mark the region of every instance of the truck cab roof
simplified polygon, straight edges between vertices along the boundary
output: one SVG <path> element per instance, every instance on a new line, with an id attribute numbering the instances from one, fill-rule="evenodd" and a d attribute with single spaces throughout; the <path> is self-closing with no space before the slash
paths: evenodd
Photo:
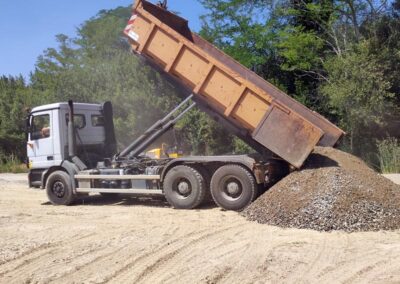
<path id="1" fill-rule="evenodd" d="M 56 103 L 44 105 L 36 107 L 31 110 L 31 113 L 49 110 L 58 109 L 63 109 L 67 110 L 68 108 L 68 103 L 66 102 L 58 102 L 60 103 Z M 78 103 L 74 103 L 74 109 L 85 110 L 100 111 L 102 108 L 100 104 L 79 103 Z"/>

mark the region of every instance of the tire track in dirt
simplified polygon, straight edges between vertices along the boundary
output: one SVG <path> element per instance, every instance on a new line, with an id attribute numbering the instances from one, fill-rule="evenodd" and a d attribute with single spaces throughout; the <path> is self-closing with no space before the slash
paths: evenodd
<path id="1" fill-rule="evenodd" d="M 200 282 L 206 282 L 215 277 L 223 279 L 227 282 L 239 282 L 250 277 L 244 277 L 242 276 L 244 270 L 248 276 L 248 272 L 255 269 L 256 265 L 253 265 L 254 260 L 260 261 L 261 257 L 257 257 L 256 250 L 252 250 L 248 254 L 248 250 L 257 244 L 263 243 L 264 247 L 261 251 L 265 249 L 265 243 L 268 243 L 268 248 L 274 241 L 269 242 L 262 238 L 258 238 L 252 234 L 253 224 L 236 222 L 239 224 L 230 230 L 198 242 L 176 255 L 169 261 L 164 262 L 145 277 L 137 282 L 168 283 L 172 283 L 181 282 L 185 283 Z M 237 273 L 239 267 L 243 269 L 241 273 Z M 222 278 L 220 273 L 224 274 Z"/>
<path id="2" fill-rule="evenodd" d="M 4 264 L 18 260 L 24 257 L 34 253 L 37 251 L 39 251 L 47 248 L 51 246 L 51 243 L 44 243 L 38 246 L 27 250 L 21 254 L 14 257 L 13 258 L 5 259 L 1 261 L 0 262 L 0 277 L 1 275 L 1 266 Z"/>
<path id="3" fill-rule="evenodd" d="M 119 249 L 115 249 L 105 251 L 105 250 L 101 251 L 98 249 L 94 249 L 86 252 L 91 256 L 89 258 L 85 257 L 86 253 L 75 258 L 74 259 L 74 263 L 71 269 L 62 273 L 58 273 L 54 275 L 49 275 L 46 281 L 62 283 L 65 283 L 70 281 L 73 274 L 82 270 L 80 269 L 90 266 L 110 257 L 111 256 L 119 254 L 126 248 L 120 247 Z M 83 258 L 83 262 L 80 261 L 79 257 Z M 93 255 L 92 253 L 97 253 Z"/>
<path id="4" fill-rule="evenodd" d="M 334 261 L 322 270 L 316 277 L 322 281 L 328 281 L 333 279 L 337 279 L 338 275 L 343 276 L 346 274 L 349 269 L 354 270 L 354 265 L 356 264 L 360 265 L 360 261 L 365 261 L 365 259 L 374 259 L 374 256 L 376 256 L 378 251 L 374 250 L 368 252 L 354 255 L 354 254 L 347 252 L 343 252 L 344 256 L 343 255 L 343 260 L 339 261 Z M 341 250 L 341 248 L 336 248 L 336 250 Z"/>
<path id="5" fill-rule="evenodd" d="M 250 247 L 249 243 L 243 240 L 232 244 L 229 246 L 224 246 L 223 240 L 219 240 L 218 245 L 209 248 L 210 253 L 204 260 L 204 256 L 197 254 L 197 257 L 191 257 L 187 255 L 181 258 L 183 263 L 188 263 L 187 258 L 192 259 L 194 264 L 198 259 L 203 257 L 203 258 L 198 265 L 190 265 L 188 268 L 182 267 L 178 273 L 170 276 L 169 278 L 164 278 L 169 280 L 170 283 L 175 283 L 179 280 L 181 273 L 183 273 L 185 279 L 189 282 L 193 280 L 192 275 L 203 275 L 201 282 L 215 283 L 218 281 L 225 281 L 229 283 L 233 283 L 238 279 L 235 275 L 235 268 L 240 267 L 244 267 L 231 259 L 235 259 Z M 165 275 L 165 271 L 171 270 L 175 264 L 168 263 L 161 272 Z M 212 258 L 212 262 L 205 260 L 208 258 Z M 214 252 L 218 249 L 218 253 Z M 163 283 L 164 279 L 162 279 Z"/>
<path id="6" fill-rule="evenodd" d="M 16 269 L 17 268 L 12 265 L 17 265 L 18 268 L 22 267 L 25 264 L 38 257 L 37 254 L 41 255 L 42 250 L 48 251 L 64 243 L 64 241 L 60 241 L 54 242 L 48 241 L 36 247 L 31 249 L 29 249 L 21 254 L 16 256 L 1 263 L 0 266 L 0 276 L 5 274 Z M 90 235 L 81 236 L 77 239 L 79 240 L 83 240 L 93 235 L 94 234 L 88 234 Z M 1 271 L 3 269 L 8 267 L 9 266 L 13 267 L 10 269 L 5 271 Z M 71 237 L 75 237 L 79 235 L 73 235 L 75 236 L 71 236 Z"/>
<path id="7" fill-rule="evenodd" d="M 202 280 L 202 282 L 207 283 L 220 283 L 227 279 L 229 275 L 233 270 L 235 268 L 231 267 L 228 267 L 228 266 L 226 267 L 218 270 L 214 273 Z"/>
<path id="8" fill-rule="evenodd" d="M 360 242 L 358 235 L 346 234 L 347 238 L 347 244 L 345 248 L 336 245 L 333 251 L 341 252 L 337 257 L 332 259 L 332 256 L 328 253 L 329 260 L 327 264 L 324 268 L 321 268 L 321 272 L 317 274 L 316 279 L 322 282 L 336 281 L 346 283 L 346 282 L 351 283 L 359 281 L 364 283 L 366 279 L 372 279 L 377 277 L 383 271 L 387 271 L 389 265 L 393 263 L 393 259 L 398 259 L 400 255 L 400 247 L 394 247 L 390 251 L 380 247 L 379 238 L 376 238 L 377 242 L 369 242 L 375 245 L 368 245 L 368 243 Z M 397 267 L 400 268 L 400 262 L 398 262 Z M 357 239 L 353 237 L 357 235 Z M 354 240 L 350 243 L 350 239 Z M 395 263 L 392 267 L 396 267 Z"/>
<path id="9" fill-rule="evenodd" d="M 393 279 L 400 279 L 400 259 L 399 257 L 395 257 L 390 259 L 392 260 L 387 264 L 385 265 L 384 269 L 380 270 L 374 270 L 374 273 L 371 275 L 369 275 L 371 282 L 380 283 L 394 283 Z"/>
<path id="10" fill-rule="evenodd" d="M 288 240 L 284 239 L 280 241 L 278 241 L 276 245 L 271 248 L 267 256 L 268 262 L 267 269 L 266 271 L 268 275 L 270 273 L 278 275 L 275 271 L 279 271 L 282 269 L 286 269 L 288 276 L 288 282 L 296 282 L 298 278 L 298 275 L 303 275 L 303 271 L 307 268 L 307 261 L 310 259 L 315 259 L 317 254 L 317 258 L 320 251 L 319 244 L 322 242 L 318 240 L 318 242 L 313 244 L 308 243 L 307 240 L 298 238 L 298 240 Z M 273 281 L 280 280 L 273 277 L 269 277 L 268 280 Z M 310 248 L 314 248 L 317 247 L 317 253 L 316 253 Z"/>
<path id="11" fill-rule="evenodd" d="M 211 268 L 205 269 L 205 277 L 202 278 L 202 282 L 212 283 L 216 283 L 215 281 L 222 279 L 226 282 L 265 283 L 267 278 L 266 276 L 270 273 L 266 273 L 269 261 L 268 256 L 274 248 L 283 241 L 267 237 L 263 238 L 261 234 L 257 236 L 252 236 L 251 232 L 254 228 L 247 226 L 245 227 L 250 227 L 244 232 L 240 232 L 238 235 L 242 241 L 246 244 L 241 251 L 238 251 L 237 255 L 226 259 L 221 259 L 222 261 L 217 268 L 217 271 L 207 275 L 206 272 Z M 241 270 L 252 272 L 244 276 Z M 225 274 L 225 270 L 229 270 L 229 274 Z M 224 274 L 223 278 L 219 274 Z M 240 266 L 240 270 L 236 269 Z M 234 269 L 230 270 L 231 266 Z"/>
<path id="12" fill-rule="evenodd" d="M 23 268 L 34 261 L 41 258 L 48 257 L 49 253 L 55 251 L 52 249 L 48 248 L 42 250 L 33 252 L 30 256 L 30 257 L 23 260 L 22 259 L 17 263 L 13 266 L 14 265 L 8 265 L 12 267 L 10 268 L 6 268 L 6 270 L 0 272 L 0 277 L 5 277 L 8 273 L 18 271 L 19 275 L 22 268 Z M 13 275 L 9 275 L 8 277 L 13 277 Z"/>
<path id="13" fill-rule="evenodd" d="M 362 265 L 358 270 L 354 272 L 354 271 L 348 276 L 345 279 L 342 283 L 344 284 L 355 283 L 356 281 L 366 277 L 366 274 L 377 268 L 380 269 L 383 267 L 385 267 L 388 262 L 388 260 L 379 260 L 381 261 L 368 262 L 370 263 L 366 265 Z"/>
<path id="14" fill-rule="evenodd" d="M 187 250 L 193 250 L 194 245 L 206 240 L 209 241 L 210 238 L 238 227 L 238 225 L 211 231 L 204 231 L 200 234 L 192 232 L 188 235 L 182 237 L 173 245 L 164 246 L 164 247 L 149 254 L 149 257 L 141 259 L 141 261 L 136 263 L 136 266 L 133 266 L 133 271 L 128 270 L 114 278 L 113 281 L 118 283 L 122 283 L 126 280 L 131 279 L 132 283 L 146 282 L 146 279 L 150 277 L 150 275 L 154 273 L 159 274 L 159 268 L 168 263 L 173 262 L 175 258 L 183 253 Z M 135 275 L 134 279 L 131 275 Z"/>
<path id="15" fill-rule="evenodd" d="M 143 254 L 138 256 L 132 261 L 119 267 L 119 262 L 122 259 L 130 259 L 136 255 L 137 253 L 133 251 L 129 252 L 129 244 L 125 244 L 118 249 L 112 247 L 112 252 L 103 255 L 89 262 L 83 264 L 79 266 L 79 274 L 86 274 L 85 271 L 87 271 L 89 280 L 94 267 L 108 266 L 106 265 L 109 264 L 117 265 L 118 269 L 115 271 L 111 272 L 111 276 L 106 275 L 100 280 L 95 282 L 102 283 L 107 283 L 115 277 L 120 273 L 133 266 L 141 259 L 149 256 L 152 252 L 147 252 Z M 58 277 L 57 280 L 71 280 L 71 274 L 66 275 L 62 275 L 62 277 Z M 113 265 L 109 265 L 108 269 L 113 269 Z M 73 279 L 77 276 L 72 275 Z M 107 271 L 108 275 L 111 271 Z"/>
<path id="16" fill-rule="evenodd" d="M 96 267 L 98 263 L 107 262 L 111 258 L 115 256 L 116 259 L 119 254 L 122 258 L 127 248 L 129 239 L 125 237 L 126 233 L 128 236 L 130 232 L 114 231 L 98 235 L 93 240 L 92 242 L 98 244 L 85 253 L 77 257 L 72 255 L 67 252 L 63 252 L 70 261 L 70 269 L 64 273 L 59 273 L 51 278 L 51 281 L 55 281 L 61 283 L 69 282 L 76 274 L 81 275 L 81 274 L 86 275 L 84 270 L 88 270 L 88 276 L 90 271 L 96 271 Z M 76 282 L 81 282 L 83 278 L 82 277 Z M 85 242 L 81 245 L 85 246 Z"/>
<path id="17" fill-rule="evenodd" d="M 344 263 L 342 259 L 346 258 L 346 256 L 351 248 L 350 238 L 350 234 L 338 234 L 338 241 L 332 244 L 330 240 L 330 248 L 329 252 L 324 258 L 325 263 L 324 267 L 320 267 L 315 273 L 316 278 L 318 279 L 322 277 L 331 271 L 338 267 L 338 263 Z M 339 245 L 342 243 L 344 245 Z"/>
<path id="18" fill-rule="evenodd" d="M 232 256 L 236 256 L 239 250 L 243 251 L 248 245 L 247 243 L 237 242 L 229 246 L 224 243 L 224 233 L 221 234 L 215 235 L 192 244 L 190 248 L 186 247 L 165 261 L 159 262 L 159 266 L 149 266 L 153 269 L 142 278 L 144 279 L 139 279 L 137 283 L 172 283 L 183 282 L 188 283 L 196 281 L 190 276 L 195 275 L 198 277 L 203 273 L 208 274 L 215 269 L 212 267 L 227 260 Z M 213 259 L 212 263 L 208 260 L 209 256 Z M 217 254 L 213 253 L 218 250 Z"/>
<path id="19" fill-rule="evenodd" d="M 399 258 L 392 255 L 382 260 L 374 260 L 376 261 L 371 260 L 357 268 L 357 270 L 350 272 L 343 282 L 344 284 L 360 282 L 359 283 L 365 282 L 364 279 L 371 279 L 371 280 L 375 278 L 379 275 L 388 275 L 388 264 L 392 263 L 397 261 L 397 268 L 400 268 L 400 262 L 398 262 Z M 358 266 L 357 264 L 354 266 Z"/>
<path id="20" fill-rule="evenodd" d="M 56 246 L 64 242 L 65 241 L 58 241 L 54 242 L 54 241 L 49 239 L 45 242 L 35 247 L 28 249 L 22 253 L 11 258 L 3 260 L 0 263 L 0 269 L 3 264 L 12 262 L 20 259 L 33 253 L 34 253 L 39 250 L 39 251 L 45 248 L 48 248 Z M 90 237 L 95 235 L 95 233 L 91 233 L 83 236 L 79 235 L 68 236 L 70 237 L 67 238 L 72 238 L 72 239 L 76 238 L 76 240 L 83 240 Z"/>
<path id="21" fill-rule="evenodd" d="M 142 263 L 142 261 L 152 257 L 151 256 L 158 252 L 170 249 L 180 242 L 183 239 L 189 238 L 198 235 L 204 235 L 208 230 L 201 230 L 199 231 L 191 231 L 185 234 L 174 239 L 169 239 L 161 244 L 150 250 L 136 257 L 131 257 L 133 259 L 125 264 L 117 270 L 107 277 L 106 277 L 102 283 L 105 283 L 110 281 L 119 282 L 125 282 L 121 279 L 125 274 L 128 278 L 123 280 L 130 282 L 131 280 L 131 275 L 128 271 L 136 267 Z M 118 277 L 118 281 L 116 280 Z"/>
<path id="22" fill-rule="evenodd" d="M 348 235 L 339 235 L 334 244 L 330 240 L 329 235 L 325 234 L 321 234 L 322 240 L 311 247 L 317 249 L 317 253 L 315 257 L 312 257 L 308 260 L 305 255 L 304 260 L 306 263 L 303 270 L 294 274 L 299 275 L 294 280 L 294 282 L 311 281 L 319 278 L 321 274 L 321 270 L 326 269 L 333 261 L 333 265 L 342 257 L 349 246 L 349 240 Z M 313 251 L 310 247 L 309 252 Z"/>
<path id="23" fill-rule="evenodd" d="M 63 283 L 65 281 L 79 281 L 82 275 L 85 275 L 85 279 L 101 283 L 106 282 L 117 274 L 135 264 L 135 258 L 141 258 L 151 254 L 151 252 L 145 252 L 144 255 L 137 256 L 137 250 L 133 248 L 128 237 L 125 241 L 117 243 L 119 245 L 111 245 L 109 249 L 113 252 L 107 254 L 102 257 L 89 262 L 79 264 L 79 270 L 74 271 L 72 274 L 64 275 L 57 278 L 57 282 Z M 134 235 L 134 231 L 130 232 L 124 232 L 120 235 Z M 126 264 L 121 264 L 125 259 L 134 259 Z M 155 251 L 161 248 L 164 244 L 160 246 L 155 246 Z M 146 236 L 145 236 L 139 239 L 146 240 Z M 102 272 L 92 273 L 97 270 Z M 160 233 L 160 235 L 164 235 L 166 233 Z M 96 277 L 96 280 L 91 278 Z"/>
<path id="24" fill-rule="evenodd" d="M 320 261 L 322 257 L 326 257 L 328 253 L 328 247 L 327 245 L 328 239 L 326 235 L 324 235 L 322 241 L 315 247 L 317 251 L 309 250 L 308 249 L 308 253 L 304 258 L 305 268 L 293 274 L 296 275 L 295 279 L 298 279 L 293 282 L 298 282 L 303 279 L 306 279 L 315 268 L 316 266 Z M 309 263 L 308 259 L 310 259 Z"/>
<path id="25" fill-rule="evenodd" d="M 17 283 L 25 283 L 31 281 L 33 277 L 35 271 L 39 271 L 49 257 L 49 255 L 53 255 L 57 250 L 53 248 L 52 249 L 46 250 L 39 254 L 33 257 L 23 261 L 18 265 L 12 269 L 8 269 L 7 272 L 1 275 L 2 279 L 9 279 L 2 283 L 10 283 L 8 284 Z"/>
<path id="26" fill-rule="evenodd" d="M 0 277 L 6 277 L 12 279 L 12 283 L 23 283 L 26 279 L 26 275 L 30 275 L 37 271 L 43 273 L 43 268 L 48 266 L 52 266 L 60 252 L 61 251 L 65 250 L 65 247 L 68 247 L 68 241 L 64 240 L 64 241 L 53 242 L 44 244 L 32 250 L 9 261 L 3 265 L 0 265 Z M 82 244 L 86 244 L 86 239 L 96 235 L 93 233 L 82 236 L 78 235 L 71 236 L 71 239 L 75 239 L 77 243 L 81 242 Z M 44 266 L 44 263 L 46 263 L 49 265 Z"/>

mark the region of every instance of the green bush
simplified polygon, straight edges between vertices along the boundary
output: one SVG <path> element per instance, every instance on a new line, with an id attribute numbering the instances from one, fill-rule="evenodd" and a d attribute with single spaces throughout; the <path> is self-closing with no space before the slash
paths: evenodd
<path id="1" fill-rule="evenodd" d="M 4 154 L 0 152 L 0 173 L 23 173 L 27 172 L 27 168 L 25 164 L 21 163 L 21 162 L 17 157 L 17 156 L 13 154 L 9 155 L 4 155 Z"/>
<path id="2" fill-rule="evenodd" d="M 400 173 L 400 140 L 392 137 L 378 142 L 378 151 L 380 166 L 382 173 Z"/>

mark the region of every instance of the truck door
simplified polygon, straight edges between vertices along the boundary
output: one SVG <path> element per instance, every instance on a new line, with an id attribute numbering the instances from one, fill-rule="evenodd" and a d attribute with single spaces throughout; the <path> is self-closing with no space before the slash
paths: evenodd
<path id="1" fill-rule="evenodd" d="M 31 168 L 36 169 L 42 168 L 46 168 L 51 167 L 54 163 L 54 139 L 53 118 L 53 114 L 51 110 L 46 111 L 35 113 L 32 115 L 30 124 L 31 128 L 28 138 L 28 146 L 27 146 L 29 161 L 30 159 Z"/>

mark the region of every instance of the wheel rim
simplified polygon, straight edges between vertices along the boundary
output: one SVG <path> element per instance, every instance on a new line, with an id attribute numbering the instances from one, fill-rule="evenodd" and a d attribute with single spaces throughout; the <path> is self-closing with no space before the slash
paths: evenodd
<path id="1" fill-rule="evenodd" d="M 241 197 L 243 192 L 243 188 L 242 184 L 236 177 L 232 176 L 227 176 L 221 180 L 220 192 L 223 197 L 228 200 L 233 201 L 237 200 Z"/>
<path id="2" fill-rule="evenodd" d="M 52 191 L 56 197 L 61 198 L 63 198 L 65 194 L 65 188 L 64 184 L 60 181 L 57 181 L 53 184 Z"/>
<path id="3" fill-rule="evenodd" d="M 173 190 L 177 197 L 183 199 L 184 199 L 190 196 L 192 192 L 192 187 L 190 181 L 184 178 L 181 178 L 175 182 L 173 186 Z"/>

